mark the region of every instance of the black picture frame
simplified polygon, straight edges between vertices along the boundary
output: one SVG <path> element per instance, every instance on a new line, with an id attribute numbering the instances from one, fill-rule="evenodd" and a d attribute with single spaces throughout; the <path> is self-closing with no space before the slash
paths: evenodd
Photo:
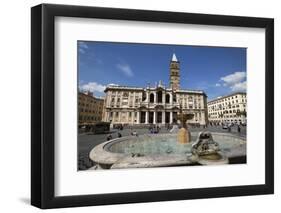
<path id="1" fill-rule="evenodd" d="M 270 18 L 263 18 L 184 13 L 173 12 L 119 9 L 96 7 L 74 6 L 46 4 L 42 4 L 31 8 L 31 115 L 31 204 L 43 209 L 50 208 L 69 207 L 114 204 L 148 202 L 176 200 L 206 198 L 268 194 L 274 193 L 274 20 Z M 265 139 L 265 184 L 259 185 L 231 186 L 208 188 L 167 190 L 123 193 L 101 194 L 56 197 L 54 194 L 55 185 L 54 154 L 55 146 L 54 141 L 55 125 L 55 105 L 54 64 L 55 56 L 54 52 L 55 48 L 54 39 L 54 21 L 57 16 L 69 17 L 92 18 L 154 22 L 230 26 L 258 28 L 264 28 L 266 33 L 265 64 L 266 105 L 265 112 L 266 118 Z"/>

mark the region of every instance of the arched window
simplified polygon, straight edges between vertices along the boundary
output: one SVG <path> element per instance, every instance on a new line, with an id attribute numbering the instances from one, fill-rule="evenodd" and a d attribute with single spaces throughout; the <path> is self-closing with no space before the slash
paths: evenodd
<path id="1" fill-rule="evenodd" d="M 150 95 L 150 103 L 154 103 L 154 94 L 152 92 Z"/>
<path id="2" fill-rule="evenodd" d="M 173 97 L 173 102 L 177 102 L 176 94 L 174 94 Z"/>
<path id="3" fill-rule="evenodd" d="M 145 101 L 146 99 L 146 92 L 143 92 L 142 95 L 142 101 Z"/>
<path id="4" fill-rule="evenodd" d="M 160 92 L 157 92 L 157 101 L 158 103 L 162 103 L 162 91 L 158 91 Z"/>
<path id="5" fill-rule="evenodd" d="M 165 97 L 166 100 L 165 101 L 166 103 L 170 103 L 170 95 L 168 94 L 166 94 L 166 99 Z"/>

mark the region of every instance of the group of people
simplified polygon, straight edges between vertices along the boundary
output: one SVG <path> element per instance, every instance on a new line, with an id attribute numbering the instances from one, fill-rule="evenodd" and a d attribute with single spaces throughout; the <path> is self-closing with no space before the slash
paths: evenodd
<path id="1" fill-rule="evenodd" d="M 241 128 L 240 124 L 237 124 L 237 132 L 240 133 L 241 132 Z M 229 125 L 228 126 L 227 130 L 228 128 L 228 132 L 231 132 L 232 129 L 230 128 L 233 126 Z"/>
<path id="2" fill-rule="evenodd" d="M 160 126 L 156 125 L 151 125 L 148 127 L 149 133 L 153 134 L 157 134 L 160 132 L 161 128 Z M 114 126 L 118 129 L 117 136 L 119 138 L 123 137 L 122 136 L 121 132 L 119 132 L 123 130 L 123 125 L 117 125 L 119 126 Z M 215 123 L 209 122 L 211 123 L 202 126 L 200 127 L 206 128 L 207 128 L 209 124 L 210 126 L 225 125 L 222 123 Z M 130 133 L 131 136 L 138 136 L 138 132 L 137 131 L 132 129 L 132 127 L 130 127 L 131 132 Z M 233 124 L 228 124 L 227 127 L 228 132 L 231 132 Z M 107 135 L 107 141 L 112 140 L 113 138 L 112 134 L 108 134 L 110 135 Z M 240 133 L 241 131 L 241 125 L 239 124 L 237 124 L 237 132 Z M 167 126 L 166 124 L 166 129 L 168 130 L 172 129 L 172 125 L 168 124 Z M 189 125 L 193 128 L 199 127 L 201 126 L 199 125 L 193 125 L 191 124 Z"/>
<path id="3" fill-rule="evenodd" d="M 149 132 L 152 134 L 156 134 L 160 132 L 161 128 L 157 125 L 150 125 L 149 128 Z"/>
<path id="4" fill-rule="evenodd" d="M 107 141 L 114 139 L 113 138 L 112 134 L 109 134 L 107 137 Z M 119 138 L 123 137 L 122 136 L 122 135 L 119 131 L 117 134 L 118 139 Z"/>

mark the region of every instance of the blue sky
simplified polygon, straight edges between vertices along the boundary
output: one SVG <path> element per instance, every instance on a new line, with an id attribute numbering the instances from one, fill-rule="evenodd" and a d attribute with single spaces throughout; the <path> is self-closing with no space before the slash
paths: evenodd
<path id="1" fill-rule="evenodd" d="M 246 91 L 246 48 L 235 48 L 217 47 L 195 46 L 163 45 L 149 44 L 118 43 L 104 42 L 78 41 L 78 60 L 79 88 L 82 90 L 89 90 L 93 92 L 95 96 L 104 96 L 103 89 L 109 84 L 113 84 L 144 87 L 149 83 L 153 85 L 161 79 L 167 86 L 169 82 L 169 64 L 174 52 L 180 62 L 180 85 L 182 89 L 191 89 L 204 90 L 210 100 L 220 96 L 239 91 Z"/>

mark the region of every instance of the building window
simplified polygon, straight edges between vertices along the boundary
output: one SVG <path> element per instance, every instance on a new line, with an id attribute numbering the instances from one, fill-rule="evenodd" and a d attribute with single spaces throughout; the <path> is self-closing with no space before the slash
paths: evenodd
<path id="1" fill-rule="evenodd" d="M 173 102 L 177 102 L 177 100 L 176 95 L 173 95 Z"/>
<path id="2" fill-rule="evenodd" d="M 154 103 L 154 94 L 152 92 L 150 95 L 150 103 Z"/>
<path id="3" fill-rule="evenodd" d="M 165 99 L 166 103 L 170 103 L 170 95 L 168 94 L 166 94 L 166 99 L 165 97 L 166 101 Z"/>
<path id="4" fill-rule="evenodd" d="M 142 94 L 142 101 L 145 101 L 146 99 L 146 93 L 144 91 Z"/>
<path id="5" fill-rule="evenodd" d="M 157 92 L 157 101 L 158 103 L 162 103 L 162 91 L 158 91 L 160 92 Z"/>
<path id="6" fill-rule="evenodd" d="M 129 93 L 128 92 L 124 92 L 123 95 L 124 97 L 128 97 L 129 95 Z"/>

